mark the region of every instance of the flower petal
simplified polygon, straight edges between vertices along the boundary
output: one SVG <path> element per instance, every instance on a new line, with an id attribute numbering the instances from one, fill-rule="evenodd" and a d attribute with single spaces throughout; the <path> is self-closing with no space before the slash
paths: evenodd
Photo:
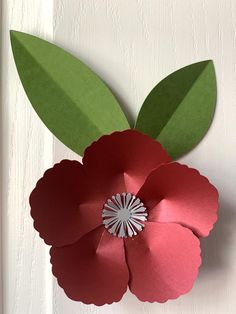
<path id="1" fill-rule="evenodd" d="M 129 274 L 125 259 L 124 246 L 123 240 L 110 235 L 104 227 L 100 227 L 81 238 L 76 244 L 60 248 L 52 247 L 50 252 L 53 274 L 57 277 L 59 285 L 63 288 L 68 297 L 74 300 L 89 304 L 93 303 L 97 305 L 110 304 L 119 301 L 122 297 L 126 290 L 129 278 Z"/>
<path id="2" fill-rule="evenodd" d="M 187 166 L 176 163 L 171 163 L 169 164 L 163 165 L 153 171 L 148 178 L 139 192 L 138 195 L 148 208 L 150 211 L 148 219 L 150 221 L 165 222 L 175 222 L 192 229 L 197 235 L 203 237 L 208 235 L 214 224 L 217 219 L 218 199 L 218 193 L 215 187 L 211 184 L 209 182 L 207 178 L 199 174 L 197 170 L 189 168 Z"/>
<path id="3" fill-rule="evenodd" d="M 126 254 L 128 266 L 130 270 L 130 289 L 141 301 L 158 302 L 164 302 L 170 299 L 174 299 L 181 295 L 186 293 L 191 289 L 198 274 L 198 269 L 201 263 L 199 240 L 190 230 L 177 224 L 172 224 L 150 223 L 150 221 L 135 239 L 125 239 Z"/>
<path id="4" fill-rule="evenodd" d="M 89 190 L 86 186 L 86 178 L 83 170 L 83 166 L 77 161 L 64 160 L 47 171 L 46 171 L 43 177 L 38 182 L 35 189 L 32 192 L 30 196 L 31 214 L 34 220 L 34 228 L 40 232 L 40 236 L 44 239 L 47 244 L 59 246 L 70 244 L 77 241 L 83 235 L 102 224 L 101 212 L 102 206 L 99 202 L 89 201 L 84 197 L 89 197 Z"/>
<path id="5" fill-rule="evenodd" d="M 100 179 L 108 177 L 112 183 L 113 180 L 123 182 L 125 190 L 118 192 L 127 192 L 136 193 L 144 182 L 151 170 L 159 166 L 160 164 L 169 162 L 170 159 L 165 151 L 159 143 L 148 136 L 134 130 L 127 130 L 120 132 L 115 132 L 112 134 L 103 136 L 96 142 L 86 149 L 83 161 L 86 171 L 90 172 L 95 177 Z"/>

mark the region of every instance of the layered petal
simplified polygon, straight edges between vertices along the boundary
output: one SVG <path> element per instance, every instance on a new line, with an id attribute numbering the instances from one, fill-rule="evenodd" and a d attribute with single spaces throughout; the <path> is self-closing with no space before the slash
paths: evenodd
<path id="1" fill-rule="evenodd" d="M 218 193 L 215 187 L 211 184 L 209 182 L 207 178 L 199 174 L 197 170 L 189 168 L 187 166 L 176 163 L 168 163 L 170 164 L 163 165 L 153 171 L 147 179 L 141 189 L 138 193 L 138 197 L 143 201 L 149 210 L 148 221 L 167 222 L 173 222 L 178 223 L 191 229 L 199 236 L 203 237 L 208 235 L 214 224 L 217 219 L 218 199 Z"/>
<path id="2" fill-rule="evenodd" d="M 74 300 L 88 304 L 92 303 L 98 305 L 108 304 L 119 301 L 126 291 L 129 278 L 129 274 L 125 259 L 124 246 L 123 240 L 110 235 L 102 226 L 82 237 L 79 241 L 72 245 L 60 248 L 52 247 L 50 252 L 53 274 L 57 277 L 59 285 L 63 288 L 68 297 Z"/>
<path id="3" fill-rule="evenodd" d="M 83 166 L 77 161 L 64 160 L 47 171 L 46 171 L 43 177 L 38 182 L 30 197 L 31 213 L 34 220 L 34 227 L 39 231 L 40 235 L 45 241 L 48 244 L 59 246 L 66 245 L 75 242 L 83 235 L 102 224 L 101 212 L 102 208 L 102 200 L 90 198 L 90 192 L 89 183 L 83 169 Z"/>
<path id="4" fill-rule="evenodd" d="M 91 174 L 97 181 L 102 181 L 108 184 L 114 182 L 124 188 L 118 192 L 127 192 L 136 193 L 144 182 L 151 170 L 159 166 L 160 164 L 169 162 L 170 159 L 165 151 L 159 143 L 146 135 L 134 130 L 128 130 L 120 132 L 115 132 L 112 134 L 103 136 L 96 142 L 86 149 L 83 161 L 84 166 L 87 172 Z"/>
<path id="5" fill-rule="evenodd" d="M 154 223 L 148 222 L 141 233 L 134 238 L 125 240 L 126 254 L 127 261 L 130 272 L 130 282 L 129 284 L 131 292 L 137 296 L 141 301 L 158 302 L 164 302 L 170 299 L 174 299 L 181 295 L 186 293 L 191 289 L 198 274 L 198 269 L 201 263 L 199 240 L 190 230 L 177 224 L 170 224 Z"/>

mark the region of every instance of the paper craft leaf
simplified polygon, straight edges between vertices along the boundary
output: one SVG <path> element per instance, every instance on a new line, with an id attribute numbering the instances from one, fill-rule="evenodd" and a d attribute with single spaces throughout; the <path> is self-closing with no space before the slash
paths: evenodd
<path id="1" fill-rule="evenodd" d="M 22 32 L 11 31 L 11 41 L 14 56 L 19 75 L 27 95 L 35 110 L 39 116 L 52 133 L 66 145 L 81 156 L 87 146 L 104 134 L 108 134 L 116 130 L 122 130 L 130 128 L 126 118 L 114 96 L 101 79 L 79 60 L 64 50 L 46 41 Z"/>
<path id="2" fill-rule="evenodd" d="M 213 62 L 210 60 L 196 63 L 183 68 L 169 75 L 157 85 L 152 90 L 145 100 L 138 116 L 135 128 L 140 131 L 147 134 L 161 143 L 173 159 L 177 158 L 191 150 L 203 137 L 210 126 L 214 114 L 216 101 L 216 80 Z"/>

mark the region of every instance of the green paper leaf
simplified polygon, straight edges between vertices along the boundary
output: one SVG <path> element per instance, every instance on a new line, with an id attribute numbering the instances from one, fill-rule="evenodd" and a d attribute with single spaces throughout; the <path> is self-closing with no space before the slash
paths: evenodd
<path id="1" fill-rule="evenodd" d="M 11 31 L 11 41 L 13 53 L 20 78 L 29 99 L 35 110 L 39 116 L 52 133 L 66 145 L 81 156 L 87 146 L 104 134 L 108 134 L 116 130 L 122 130 L 130 128 L 126 118 L 114 96 L 101 79 L 79 60 L 64 50 L 46 41 L 31 35 L 15 31 Z"/>
<path id="2" fill-rule="evenodd" d="M 147 134 L 161 143 L 173 159 L 177 158 L 191 150 L 203 137 L 209 128 L 214 114 L 216 102 L 216 80 L 213 62 L 210 60 L 189 65 L 169 75 L 157 85 L 152 90 L 145 100 L 138 116 L 135 128 L 140 131 Z"/>

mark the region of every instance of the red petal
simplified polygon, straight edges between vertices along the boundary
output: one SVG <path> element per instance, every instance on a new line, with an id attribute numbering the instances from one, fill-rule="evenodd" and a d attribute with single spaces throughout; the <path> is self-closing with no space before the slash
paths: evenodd
<path id="1" fill-rule="evenodd" d="M 200 174 L 197 170 L 189 168 L 187 166 L 176 163 L 171 163 L 169 164 L 160 166 L 160 167 L 152 172 L 139 192 L 138 195 L 149 209 L 150 211 L 148 219 L 150 221 L 165 222 L 175 222 L 192 229 L 198 236 L 207 236 L 212 228 L 217 219 L 218 199 L 218 193 L 215 187 L 209 183 L 208 179 Z"/>
<path id="2" fill-rule="evenodd" d="M 110 304 L 119 301 L 122 297 L 126 290 L 129 278 L 128 270 L 125 259 L 124 246 L 123 240 L 110 235 L 102 226 L 83 237 L 75 244 L 61 248 L 52 247 L 50 252 L 53 274 L 57 277 L 59 285 L 63 288 L 68 297 L 74 300 L 89 304 L 102 305 L 106 303 Z"/>
<path id="3" fill-rule="evenodd" d="M 181 295 L 186 293 L 191 289 L 198 274 L 198 269 L 201 263 L 199 240 L 190 230 L 179 225 L 175 224 L 150 223 L 150 221 L 135 239 L 125 239 L 127 260 L 130 271 L 130 289 L 141 301 L 158 302 L 164 302 L 170 299 L 174 299 Z"/>
<path id="4" fill-rule="evenodd" d="M 114 180 L 117 182 L 121 181 L 120 186 L 123 186 L 123 190 L 117 192 L 126 192 L 136 193 L 144 182 L 151 170 L 159 166 L 160 164 L 169 162 L 170 159 L 165 151 L 159 143 L 146 135 L 134 130 L 128 130 L 121 132 L 116 132 L 110 135 L 103 136 L 96 142 L 86 149 L 85 154 L 83 159 L 83 163 L 87 171 L 93 175 L 98 180 L 104 180 L 107 186 L 108 177 L 110 181 L 109 184 Z"/>
<path id="5" fill-rule="evenodd" d="M 40 232 L 40 236 L 44 239 L 46 243 L 58 246 L 66 245 L 77 241 L 81 236 L 102 224 L 101 212 L 102 208 L 102 204 L 91 199 L 90 203 L 84 198 L 89 196 L 89 190 L 86 186 L 86 179 L 84 174 L 83 167 L 79 162 L 75 161 L 63 160 L 61 163 L 57 164 L 52 168 L 46 171 L 43 177 L 38 182 L 30 197 L 31 213 L 34 220 L 34 227 Z"/>

